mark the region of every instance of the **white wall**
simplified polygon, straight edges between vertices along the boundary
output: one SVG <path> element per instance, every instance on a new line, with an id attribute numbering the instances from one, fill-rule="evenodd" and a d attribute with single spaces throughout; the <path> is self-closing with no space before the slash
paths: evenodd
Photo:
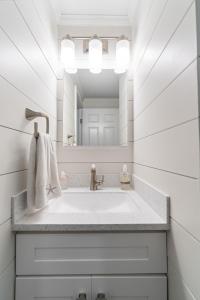
<path id="1" fill-rule="evenodd" d="M 169 300 L 189 300 L 200 299 L 200 287 L 199 283 L 200 273 L 200 219 L 199 214 L 200 208 L 199 171 L 199 120 L 197 64 L 197 53 L 196 12 L 195 1 L 189 0 L 142 0 L 140 14 L 138 19 L 135 58 L 135 74 L 134 129 L 134 173 L 171 196 L 171 230 L 168 237 L 169 269 Z"/>
<path id="2" fill-rule="evenodd" d="M 33 132 L 33 123 L 25 120 L 24 113 L 26 107 L 48 113 L 50 117 L 51 134 L 55 141 L 56 135 L 56 70 L 57 66 L 56 41 L 56 28 L 52 20 L 51 11 L 47 1 L 43 0 L 38 1 L 24 0 L 18 0 L 14 1 L 0 1 L 0 103 L 1 107 L 0 112 L 0 135 L 1 139 L 0 154 L 0 266 L 0 300 L 14 300 L 14 259 L 15 253 L 14 240 L 14 236 L 11 232 L 10 222 L 11 214 L 10 200 L 12 195 L 22 190 L 26 187 L 26 181 L 28 153 L 30 139 Z M 45 130 L 45 121 L 39 121 L 39 130 Z"/>

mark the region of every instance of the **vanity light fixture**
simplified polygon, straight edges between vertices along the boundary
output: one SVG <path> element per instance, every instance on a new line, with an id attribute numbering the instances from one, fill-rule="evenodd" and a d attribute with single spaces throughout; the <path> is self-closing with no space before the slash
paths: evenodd
<path id="1" fill-rule="evenodd" d="M 96 34 L 91 40 L 90 38 L 89 45 L 89 68 L 91 73 L 98 74 L 102 71 L 102 60 L 103 48 L 101 39 L 98 38 Z"/>
<path id="2" fill-rule="evenodd" d="M 73 37 L 66 35 L 61 42 L 61 62 L 62 62 L 66 72 L 73 74 L 77 72 L 76 60 L 75 53 L 75 42 L 73 41 L 79 40 L 83 40 L 83 53 L 88 55 L 89 69 L 91 73 L 97 74 L 101 73 L 102 70 L 103 54 L 108 54 L 108 40 L 116 40 L 116 54 L 114 71 L 119 74 L 124 73 L 128 70 L 129 63 L 130 57 L 130 42 L 123 34 L 120 38 L 112 36 L 113 37 L 99 37 L 95 34 L 91 39 L 90 37 L 78 36 Z"/>
<path id="3" fill-rule="evenodd" d="M 68 34 L 66 37 L 62 39 L 61 44 L 61 61 L 63 64 L 64 68 L 67 73 L 69 73 L 73 74 L 77 72 L 77 70 L 75 58 L 75 44 L 71 37 Z"/>
<path id="4" fill-rule="evenodd" d="M 117 74 L 123 73 L 127 71 L 129 65 L 130 55 L 130 43 L 128 39 L 124 36 L 121 36 L 119 40 L 117 41 L 116 46 L 116 60 L 115 73 L 119 73 Z"/>

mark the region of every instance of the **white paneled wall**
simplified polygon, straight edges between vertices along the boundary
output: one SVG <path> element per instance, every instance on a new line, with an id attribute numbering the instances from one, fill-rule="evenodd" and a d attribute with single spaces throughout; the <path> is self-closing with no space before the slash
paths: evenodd
<path id="1" fill-rule="evenodd" d="M 14 1 L 0 1 L 0 47 L 1 51 L 0 58 L 0 128 L 1 145 L 0 150 L 0 246 L 0 300 L 14 300 L 14 237 L 11 231 L 10 223 L 11 213 L 10 200 L 12 195 L 17 193 L 26 187 L 27 164 L 29 148 L 29 144 L 33 130 L 33 122 L 25 120 L 25 108 L 27 107 L 31 109 L 48 113 L 50 117 L 50 124 L 51 134 L 54 140 L 56 140 L 56 108 L 57 78 L 56 74 L 57 70 L 57 45 L 56 28 L 50 6 L 46 0 L 37 1 L 25 0 L 18 0 Z M 40 130 L 45 131 L 45 120 L 38 120 Z"/>
<path id="2" fill-rule="evenodd" d="M 189 0 L 152 0 L 142 0 L 139 14 L 135 47 L 135 73 L 134 80 L 135 84 L 134 107 L 134 173 L 171 196 L 171 230 L 168 243 L 169 249 L 169 300 L 195 300 L 200 299 L 200 287 L 199 283 L 200 271 L 200 222 L 199 213 L 200 209 L 199 162 L 199 113 L 197 63 L 197 46 L 196 13 L 195 1 Z"/>

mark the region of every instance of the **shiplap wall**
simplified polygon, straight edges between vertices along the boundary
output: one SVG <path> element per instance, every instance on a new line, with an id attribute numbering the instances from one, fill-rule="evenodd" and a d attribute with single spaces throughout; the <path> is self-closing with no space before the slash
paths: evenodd
<path id="1" fill-rule="evenodd" d="M 0 146 L 0 300 L 14 300 L 14 254 L 15 256 L 14 236 L 11 232 L 10 222 L 11 214 L 10 200 L 12 195 L 22 190 L 26 187 L 26 175 L 29 144 L 33 130 L 33 122 L 26 121 L 24 115 L 26 106 L 31 109 L 45 112 L 49 114 L 50 118 L 51 133 L 54 140 L 56 140 L 56 100 L 57 78 L 56 74 L 57 70 L 57 45 L 56 28 L 50 6 L 46 0 L 23 0 L 9 1 L 5 0 L 0 2 L 0 114 L 0 135 L 1 139 Z M 40 131 L 45 130 L 45 120 L 38 120 Z"/>
<path id="2" fill-rule="evenodd" d="M 200 217 L 199 156 L 199 121 L 197 63 L 196 2 L 191 0 L 142 0 L 137 25 L 137 33 L 135 55 L 135 73 L 134 80 L 135 84 L 134 119 L 134 173 L 171 196 L 171 231 L 168 236 L 169 270 L 169 300 L 195 300 L 200 299 L 200 287 L 199 283 L 200 273 Z"/>

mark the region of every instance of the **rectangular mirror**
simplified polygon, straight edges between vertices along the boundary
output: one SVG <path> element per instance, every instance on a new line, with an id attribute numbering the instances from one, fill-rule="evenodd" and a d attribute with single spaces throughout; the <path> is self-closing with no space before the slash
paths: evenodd
<path id="1" fill-rule="evenodd" d="M 113 70 L 104 70 L 99 74 L 93 74 L 87 69 L 81 69 L 75 74 L 69 74 L 65 73 L 64 78 L 63 118 L 63 141 L 66 146 L 106 146 L 127 145 L 128 137 L 128 113 L 127 109 L 128 101 L 128 93 L 127 74 L 115 74 Z"/>

